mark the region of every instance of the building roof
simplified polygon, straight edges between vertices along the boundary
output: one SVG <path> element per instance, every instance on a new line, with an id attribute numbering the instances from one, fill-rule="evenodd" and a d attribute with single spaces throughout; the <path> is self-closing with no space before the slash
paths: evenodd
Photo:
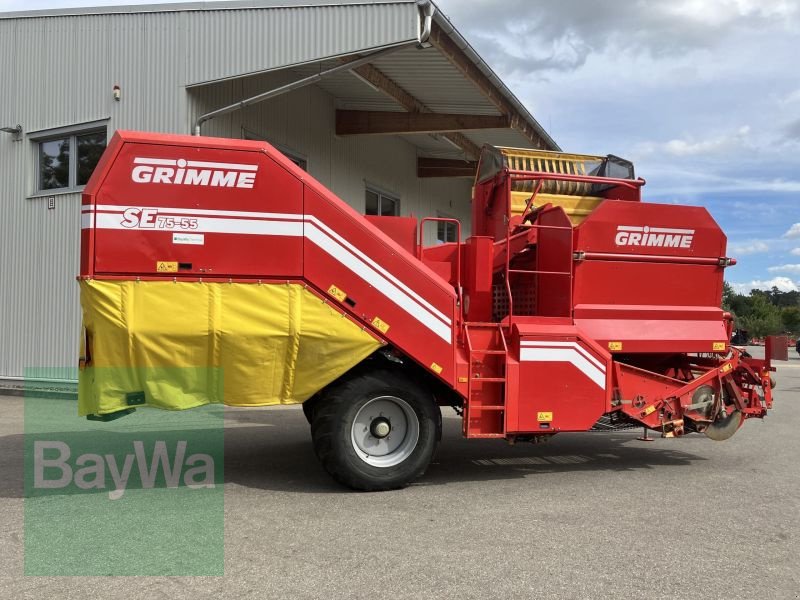
<path id="1" fill-rule="evenodd" d="M 424 112 L 471 115 L 508 116 L 510 128 L 466 130 L 460 133 L 477 147 L 484 143 L 558 150 L 556 143 L 434 3 L 424 0 L 269 0 L 248 1 L 237 0 L 226 2 L 208 2 L 75 8 L 0 13 L 0 21 L 72 17 L 125 19 L 124 15 L 187 14 L 186 52 L 193 60 L 187 61 L 186 88 L 278 70 L 290 70 L 299 77 L 317 72 L 343 59 L 383 48 L 404 45 L 403 49 L 375 60 L 375 68 L 414 99 Z M 394 97 L 345 71 L 317 83 L 336 98 L 337 107 L 350 110 L 395 111 L 411 110 Z M 423 152 L 437 157 L 456 153 L 450 136 L 404 133 L 404 137 Z M 421 35 L 425 11 L 433 10 L 431 38 L 419 47 L 407 46 Z"/>

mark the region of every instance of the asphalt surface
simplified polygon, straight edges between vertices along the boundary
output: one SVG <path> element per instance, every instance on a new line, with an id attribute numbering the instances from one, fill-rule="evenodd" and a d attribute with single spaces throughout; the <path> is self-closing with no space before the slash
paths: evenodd
<path id="1" fill-rule="evenodd" d="M 638 432 L 558 435 L 549 444 L 508 446 L 502 441 L 464 441 L 460 435 L 460 419 L 446 415 L 444 439 L 434 463 L 418 483 L 402 491 L 372 494 L 347 492 L 329 479 L 315 461 L 303 413 L 295 408 L 226 410 L 224 510 L 225 514 L 224 577 L 29 577 L 23 571 L 22 398 L 0 398 L 0 597 L 5 598 L 553 598 L 800 598 L 800 360 L 794 351 L 789 362 L 779 368 L 776 407 L 765 421 L 750 421 L 729 441 L 718 443 L 696 435 L 674 440 L 637 441 Z"/>

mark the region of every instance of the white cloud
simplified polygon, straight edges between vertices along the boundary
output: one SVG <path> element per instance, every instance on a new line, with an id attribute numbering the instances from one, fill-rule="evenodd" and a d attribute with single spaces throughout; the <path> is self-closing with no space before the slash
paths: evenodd
<path id="1" fill-rule="evenodd" d="M 729 246 L 729 253 L 734 256 L 739 255 L 739 256 L 756 254 L 770 251 L 769 250 L 769 246 L 763 241 L 754 240 L 754 241 L 739 243 L 734 243 Z"/>
<path id="2" fill-rule="evenodd" d="M 790 238 L 795 238 L 800 237 L 800 223 L 794 223 L 790 228 L 784 235 L 783 237 Z"/>
<path id="3" fill-rule="evenodd" d="M 795 248 L 790 251 L 790 253 L 791 255 L 796 256 L 800 256 L 800 248 Z"/>
<path id="4" fill-rule="evenodd" d="M 797 89 L 789 93 L 779 99 L 779 103 L 783 105 L 797 103 L 795 102 L 800 102 L 800 89 Z"/>
<path id="5" fill-rule="evenodd" d="M 787 277 L 779 276 L 769 280 L 754 280 L 749 283 L 730 283 L 736 293 L 747 294 L 754 289 L 766 290 L 770 290 L 774 287 L 783 292 L 799 291 L 798 287 L 794 281 Z"/>
<path id="6" fill-rule="evenodd" d="M 773 273 L 778 272 L 783 272 L 787 273 L 800 274 L 800 264 L 785 264 L 783 265 L 768 267 L 768 271 Z"/>
<path id="7" fill-rule="evenodd" d="M 645 142 L 638 145 L 636 149 L 638 154 L 647 155 L 661 155 L 665 153 L 675 157 L 685 157 L 698 156 L 705 157 L 712 154 L 728 152 L 737 148 L 747 146 L 751 129 L 749 125 L 743 125 L 733 132 L 704 139 L 697 139 L 693 137 L 685 139 L 673 139 L 663 143 L 655 142 Z"/>
<path id="8" fill-rule="evenodd" d="M 786 0 L 678 0 L 664 5 L 663 9 L 665 13 L 681 17 L 714 27 L 727 25 L 743 17 L 748 18 L 754 17 L 765 18 L 783 18 L 790 17 L 797 12 L 797 8 L 793 3 Z"/>

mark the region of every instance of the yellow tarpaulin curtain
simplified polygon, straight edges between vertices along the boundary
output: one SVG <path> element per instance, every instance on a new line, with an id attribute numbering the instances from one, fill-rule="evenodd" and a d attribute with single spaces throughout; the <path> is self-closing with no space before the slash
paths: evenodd
<path id="1" fill-rule="evenodd" d="M 178 411 L 210 403 L 222 403 L 235 406 L 257 406 L 300 403 L 370 355 L 382 344 L 378 340 L 299 284 L 264 284 L 81 280 L 81 304 L 92 363 L 80 372 L 79 407 L 80 415 L 113 413 L 140 404 Z"/>

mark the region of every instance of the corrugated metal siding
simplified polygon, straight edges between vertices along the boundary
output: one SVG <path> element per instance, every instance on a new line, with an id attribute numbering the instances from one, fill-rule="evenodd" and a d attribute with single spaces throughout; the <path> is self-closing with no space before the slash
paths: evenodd
<path id="1" fill-rule="evenodd" d="M 188 131 L 186 93 L 178 81 L 184 78 L 185 16 L 179 13 L 131 15 L 99 15 L 0 21 L 0 80 L 14 84 L 0 86 L 0 120 L 4 125 L 21 123 L 26 133 L 108 118 L 109 133 L 118 128 L 133 128 L 158 131 Z M 78 271 L 79 245 L 79 194 L 57 194 L 55 210 L 46 210 L 46 198 L 28 198 L 34 191 L 36 145 L 26 138 L 14 143 L 8 134 L 0 134 L 0 171 L 4 180 L 0 193 L 0 236 L 2 253 L 0 277 L 0 377 L 22 377 L 26 368 L 35 367 L 42 376 L 62 378 L 65 368 L 76 364 L 80 320 L 77 286 L 74 279 Z M 122 86 L 122 102 L 114 102 L 111 91 L 114 84 Z"/>
<path id="2" fill-rule="evenodd" d="M 190 14 L 187 54 L 187 84 L 195 84 L 307 62 L 319 60 L 324 57 L 348 54 L 366 49 L 417 39 L 419 14 L 415 2 L 397 3 L 331 6 L 323 7 L 290 7 L 259 10 L 210 11 Z"/>

